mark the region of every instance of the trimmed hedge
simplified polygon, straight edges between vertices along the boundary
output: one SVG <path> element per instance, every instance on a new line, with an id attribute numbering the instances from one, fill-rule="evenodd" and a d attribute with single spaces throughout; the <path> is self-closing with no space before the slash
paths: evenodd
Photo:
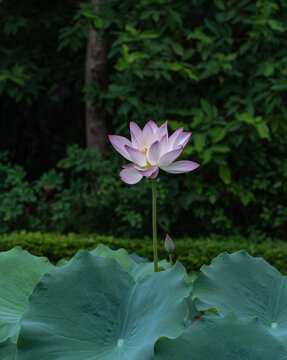
<path id="1" fill-rule="evenodd" d="M 132 239 L 118 238 L 96 234 L 82 235 L 71 233 L 67 235 L 63 235 L 51 233 L 28 233 L 24 231 L 4 235 L 0 235 L 0 251 L 6 251 L 18 245 L 35 255 L 48 257 L 54 263 L 63 258 L 69 259 L 80 249 L 90 250 L 103 243 L 113 249 L 124 248 L 130 253 L 136 252 L 139 255 L 146 258 L 152 259 L 152 240 L 148 238 L 138 239 Z M 210 238 L 186 239 L 181 239 L 175 240 L 175 257 L 184 264 L 188 271 L 198 271 L 203 264 L 209 264 L 213 258 L 223 251 L 231 253 L 243 249 L 247 250 L 251 255 L 258 257 L 262 257 L 281 272 L 287 275 L 287 243 L 279 240 L 268 240 L 255 243 L 245 238 L 239 237 L 234 237 L 224 238 L 217 236 L 211 236 Z M 168 258 L 164 248 L 164 241 L 162 240 L 159 245 L 159 258 Z"/>

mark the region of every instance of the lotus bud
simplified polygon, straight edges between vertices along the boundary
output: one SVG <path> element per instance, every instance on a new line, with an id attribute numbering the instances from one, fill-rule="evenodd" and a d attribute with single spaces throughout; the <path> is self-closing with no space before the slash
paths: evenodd
<path id="1" fill-rule="evenodd" d="M 165 243 L 165 248 L 168 253 L 172 253 L 174 250 L 174 243 L 170 236 L 168 235 L 170 234 L 166 234 Z"/>

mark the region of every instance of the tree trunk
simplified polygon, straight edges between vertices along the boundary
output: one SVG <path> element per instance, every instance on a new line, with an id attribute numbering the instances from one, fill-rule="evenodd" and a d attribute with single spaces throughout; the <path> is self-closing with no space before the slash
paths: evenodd
<path id="1" fill-rule="evenodd" d="M 106 42 L 98 33 L 95 29 L 91 26 L 87 48 L 86 61 L 85 68 L 86 72 L 85 77 L 85 82 L 86 86 L 91 84 L 92 81 L 96 81 L 100 84 L 100 89 L 104 91 L 107 85 L 107 46 Z M 101 110 L 95 106 L 93 99 L 86 101 L 86 139 L 87 147 L 93 149 L 97 153 L 104 153 L 107 147 L 107 134 L 108 128 L 106 119 L 103 116 Z M 92 0 L 95 11 L 99 11 L 99 5 L 105 0 Z"/>

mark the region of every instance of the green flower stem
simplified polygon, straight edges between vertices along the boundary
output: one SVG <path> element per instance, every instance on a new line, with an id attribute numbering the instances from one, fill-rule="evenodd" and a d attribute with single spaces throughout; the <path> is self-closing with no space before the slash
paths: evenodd
<path id="1" fill-rule="evenodd" d="M 154 271 L 157 272 L 158 272 L 158 260 L 157 241 L 157 220 L 156 197 L 156 179 L 151 179 L 152 189 L 152 217 L 153 237 L 153 244 L 154 264 Z"/>

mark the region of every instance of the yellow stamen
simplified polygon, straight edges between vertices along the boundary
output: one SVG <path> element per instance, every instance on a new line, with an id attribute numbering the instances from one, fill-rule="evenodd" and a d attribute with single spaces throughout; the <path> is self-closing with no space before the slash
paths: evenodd
<path id="1" fill-rule="evenodd" d="M 149 163 L 146 153 L 147 155 L 148 146 L 145 146 L 141 151 L 145 156 L 147 164 L 148 169 L 149 168 L 153 167 L 154 166 L 150 164 L 150 161 Z"/>

